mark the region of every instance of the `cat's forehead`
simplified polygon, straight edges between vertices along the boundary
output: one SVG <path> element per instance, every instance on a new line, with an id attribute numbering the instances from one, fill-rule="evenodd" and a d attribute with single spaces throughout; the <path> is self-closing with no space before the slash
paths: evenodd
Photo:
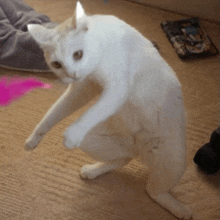
<path id="1" fill-rule="evenodd" d="M 56 29 L 57 33 L 62 34 L 66 33 L 74 29 L 75 29 L 72 24 L 72 18 L 70 18 L 68 19 L 58 26 L 57 27 Z"/>
<path id="2" fill-rule="evenodd" d="M 58 33 L 56 36 L 55 35 L 53 40 L 57 48 L 58 47 L 71 47 L 79 45 L 83 43 L 84 37 L 84 33 L 80 32 L 82 33 L 75 33 L 75 31 L 74 30 L 70 30 L 68 31 L 64 31 L 66 32 Z"/>
<path id="3" fill-rule="evenodd" d="M 60 32 L 55 35 L 54 36 L 51 42 L 51 44 L 48 50 L 48 54 L 49 53 L 51 58 L 61 60 L 70 56 L 72 57 L 72 55 L 75 51 L 80 50 L 84 50 L 84 33 L 80 32 L 82 33 L 75 34 L 73 30 L 68 30 L 70 31 L 63 31 L 62 33 Z"/>
<path id="4" fill-rule="evenodd" d="M 82 37 L 84 34 L 80 31 L 73 27 L 72 21 L 71 17 L 70 19 L 68 19 L 60 25 L 54 30 L 56 30 L 56 34 L 54 36 L 54 40 L 57 42 L 67 41 L 71 42 L 74 38 L 75 41 L 78 41 L 83 38 Z"/>
<path id="5" fill-rule="evenodd" d="M 56 34 L 54 35 L 54 39 L 57 40 L 61 40 L 67 38 L 70 33 L 73 32 L 74 29 L 71 24 L 71 19 L 68 19 L 56 28 L 55 27 Z"/>

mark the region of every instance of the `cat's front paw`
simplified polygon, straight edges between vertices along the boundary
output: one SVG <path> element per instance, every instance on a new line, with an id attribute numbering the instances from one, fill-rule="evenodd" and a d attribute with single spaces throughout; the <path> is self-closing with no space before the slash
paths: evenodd
<path id="1" fill-rule="evenodd" d="M 96 164 L 91 165 L 89 164 L 85 165 L 84 165 L 81 170 L 80 175 L 83 179 L 92 179 L 96 178 L 99 174 L 97 171 Z"/>
<path id="2" fill-rule="evenodd" d="M 64 132 L 64 134 L 63 145 L 68 149 L 74 148 L 78 148 L 81 144 L 85 136 L 85 130 L 84 130 L 80 127 L 75 125 L 70 127 Z"/>
<path id="3" fill-rule="evenodd" d="M 32 134 L 25 142 L 25 150 L 28 151 L 32 150 L 37 147 L 37 146 L 41 140 L 44 135 L 45 134 Z"/>
<path id="4" fill-rule="evenodd" d="M 81 169 L 80 173 L 80 177 L 82 177 L 84 179 L 93 179 L 107 172 L 105 170 L 101 165 L 103 163 L 99 162 L 95 164 L 90 164 L 84 165 Z"/>

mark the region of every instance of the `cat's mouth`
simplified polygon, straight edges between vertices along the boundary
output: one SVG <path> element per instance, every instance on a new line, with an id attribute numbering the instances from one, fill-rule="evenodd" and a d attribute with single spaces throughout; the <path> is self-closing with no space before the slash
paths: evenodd
<path id="1" fill-rule="evenodd" d="M 60 79 L 63 83 L 67 84 L 75 82 L 80 81 L 80 78 L 76 76 L 76 74 L 75 72 L 72 76 L 68 75 L 70 74 L 64 73 L 63 77 L 60 77 Z"/>
<path id="2" fill-rule="evenodd" d="M 76 81 L 80 81 L 80 77 L 78 77 L 77 78 L 76 73 L 74 73 L 73 76 L 68 75 L 70 74 L 64 74 L 67 76 L 63 79 L 66 81 L 72 81 L 70 82 Z"/>
<path id="3" fill-rule="evenodd" d="M 82 79 L 78 77 L 79 78 L 73 77 L 69 77 L 67 78 L 66 76 L 65 78 L 61 78 L 61 81 L 66 84 L 69 84 L 74 82 L 78 82 L 82 81 Z"/>

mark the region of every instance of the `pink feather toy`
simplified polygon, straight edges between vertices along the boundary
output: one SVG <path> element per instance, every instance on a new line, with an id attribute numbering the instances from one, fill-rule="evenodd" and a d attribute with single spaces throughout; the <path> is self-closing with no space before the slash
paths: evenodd
<path id="1" fill-rule="evenodd" d="M 5 76 L 0 79 L 0 106 L 7 106 L 9 105 L 14 101 L 35 89 L 39 88 L 43 88 L 47 89 L 51 88 L 51 85 L 46 83 L 44 83 L 39 80 L 34 78 L 35 77 L 24 78 L 17 76 L 10 78 L 6 76 Z"/>

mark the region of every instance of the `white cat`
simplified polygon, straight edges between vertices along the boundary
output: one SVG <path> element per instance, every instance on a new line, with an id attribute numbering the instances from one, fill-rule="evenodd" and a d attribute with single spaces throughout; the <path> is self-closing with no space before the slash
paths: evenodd
<path id="1" fill-rule="evenodd" d="M 75 15 L 54 29 L 47 29 L 42 26 L 34 24 L 28 25 L 28 30 L 44 51 L 46 61 L 53 72 L 64 82 L 69 83 L 67 90 L 57 101 L 47 113 L 26 142 L 26 149 L 34 149 L 49 130 L 61 120 L 82 107 L 96 96 L 101 87 L 101 96 L 94 105 L 65 131 L 63 143 L 66 148 L 78 148 L 84 151 L 99 162 L 93 165 L 84 165 L 81 171 L 81 177 L 92 179 L 111 170 L 124 166 L 134 157 L 139 156 L 144 164 L 148 165 L 150 174 L 146 188 L 150 196 L 162 206 L 179 218 L 190 219 L 192 214 L 188 207 L 179 202 L 168 191 L 177 184 L 184 172 L 185 167 L 186 145 L 184 106 L 180 84 L 174 72 L 161 57 L 151 42 L 145 38 L 135 29 L 116 17 L 103 15 L 87 16 L 79 2 L 77 2 Z"/>

